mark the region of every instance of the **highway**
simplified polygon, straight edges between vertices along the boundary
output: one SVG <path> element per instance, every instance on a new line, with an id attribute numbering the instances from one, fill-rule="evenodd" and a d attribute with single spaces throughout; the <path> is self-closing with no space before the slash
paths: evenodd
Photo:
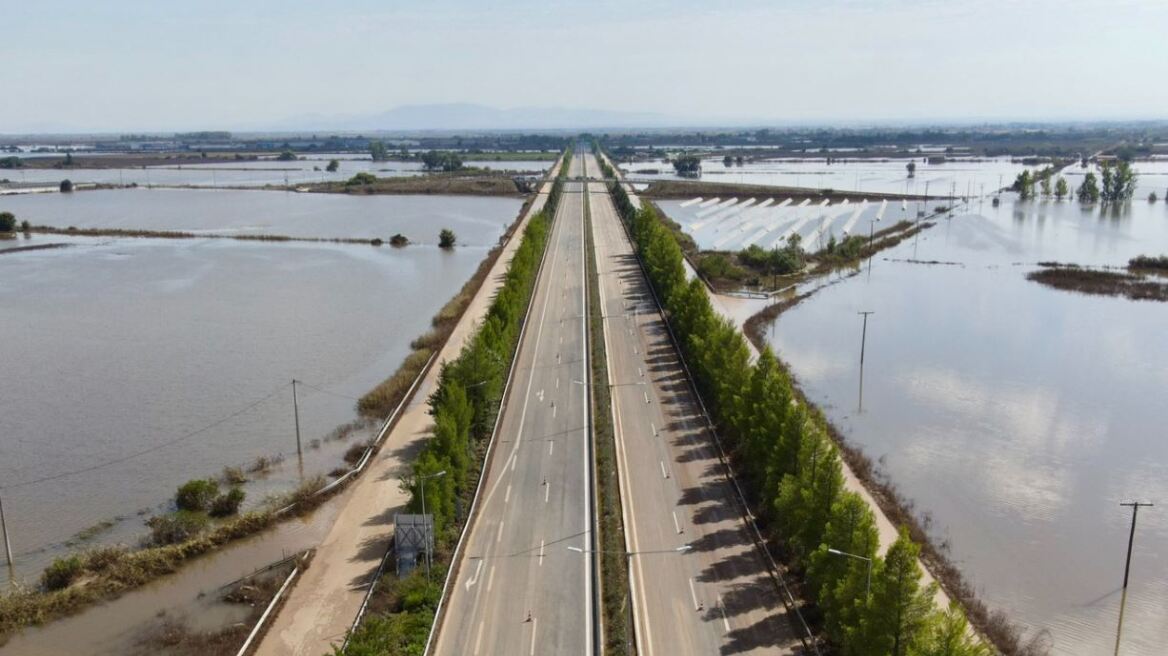
<path id="1" fill-rule="evenodd" d="M 655 303 L 603 182 L 588 184 L 608 366 L 638 653 L 642 656 L 670 656 L 688 654 L 798 654 L 802 647 L 762 556 L 756 549 L 717 451 Z M 599 167 L 589 153 L 587 170 L 599 178 Z"/>
<path id="2" fill-rule="evenodd" d="M 478 655 L 592 654 L 595 638 L 592 539 L 593 490 L 588 400 L 589 367 L 585 334 L 584 222 L 583 183 L 568 182 L 562 195 L 502 414 L 475 518 L 466 538 L 432 653 L 451 656 Z M 584 174 L 583 156 L 575 155 L 568 172 L 573 177 Z"/>

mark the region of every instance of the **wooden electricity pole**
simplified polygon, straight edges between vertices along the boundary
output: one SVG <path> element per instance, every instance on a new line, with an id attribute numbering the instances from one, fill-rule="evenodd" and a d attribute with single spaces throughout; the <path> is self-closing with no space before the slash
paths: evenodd
<path id="1" fill-rule="evenodd" d="M 1138 511 L 1140 507 L 1152 507 L 1154 504 L 1147 502 L 1132 501 L 1130 502 L 1121 502 L 1121 506 L 1132 508 L 1132 516 L 1127 549 L 1120 608 L 1115 647 L 1115 654 L 1118 656 L 1121 637 L 1123 620 L 1130 570 L 1132 551 Z"/>
<path id="2" fill-rule="evenodd" d="M 869 315 L 874 313 L 874 311 L 861 311 L 857 313 L 863 316 L 862 340 L 861 345 L 859 380 L 859 396 L 858 411 L 862 411 L 863 387 L 863 378 L 864 362 L 866 342 L 866 327 Z"/>
<path id="3" fill-rule="evenodd" d="M 3 509 L 2 497 L 0 497 L 0 531 L 3 535 L 7 566 L 11 569 L 13 566 L 13 559 L 11 547 Z"/>

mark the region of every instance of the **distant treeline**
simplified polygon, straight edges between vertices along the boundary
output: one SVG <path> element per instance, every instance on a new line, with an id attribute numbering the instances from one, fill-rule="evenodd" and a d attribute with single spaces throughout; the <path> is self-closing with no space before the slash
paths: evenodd
<path id="1" fill-rule="evenodd" d="M 646 147 L 662 154 L 665 148 L 675 149 L 679 146 L 733 149 L 737 148 L 752 149 L 767 148 L 795 153 L 829 152 L 833 149 L 848 149 L 848 156 L 868 153 L 919 152 L 923 144 L 941 145 L 950 148 L 945 152 L 981 156 L 1014 155 L 1073 157 L 1109 149 L 1120 143 L 1111 154 L 1141 156 L 1153 153 L 1156 144 L 1168 141 L 1168 123 L 1152 124 L 1113 124 L 1090 127 L 1055 125 L 1040 126 L 1029 124 L 942 128 L 782 128 L 649 131 L 601 134 L 598 138 L 614 156 L 623 158 L 634 153 L 644 155 Z M 752 150 L 733 151 L 750 154 Z"/>

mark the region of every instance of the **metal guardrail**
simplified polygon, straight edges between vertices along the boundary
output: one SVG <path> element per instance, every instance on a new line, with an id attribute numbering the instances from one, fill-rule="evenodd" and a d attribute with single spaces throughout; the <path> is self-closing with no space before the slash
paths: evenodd
<path id="1" fill-rule="evenodd" d="M 300 569 L 298 565 L 291 572 L 270 602 L 243 644 L 235 656 L 245 656 L 268 618 L 270 616 L 294 578 L 298 575 Z"/>

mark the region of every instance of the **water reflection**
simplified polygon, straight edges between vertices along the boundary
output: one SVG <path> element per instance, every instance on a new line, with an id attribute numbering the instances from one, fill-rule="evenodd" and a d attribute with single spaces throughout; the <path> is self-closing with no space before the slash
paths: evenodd
<path id="1" fill-rule="evenodd" d="M 305 444 L 305 473 L 328 473 L 350 445 L 369 436 L 362 429 L 346 439 L 326 439 L 334 427 L 354 419 L 354 400 L 397 368 L 412 339 L 429 328 L 429 318 L 464 283 L 487 250 L 468 246 L 447 254 L 431 247 L 396 248 L 329 244 L 261 244 L 228 240 L 88 239 L 38 235 L 30 243 L 68 243 L 68 248 L 0 255 L 0 334 L 12 337 L 0 340 L 0 481 L 5 487 L 111 460 L 189 434 L 191 438 L 113 466 L 31 486 L 5 490 L 5 511 L 17 555 L 18 577 L 34 577 L 80 531 L 110 518 L 114 524 L 100 531 L 95 542 L 134 542 L 144 529 L 141 515 L 153 512 L 187 479 L 218 474 L 225 465 L 246 465 L 259 456 L 286 453 L 291 459 L 246 487 L 251 503 L 298 481 L 289 380 L 296 378 L 316 386 L 300 388 L 300 422 Z M 258 398 L 264 402 L 233 415 Z M 230 419 L 198 431 L 225 416 Z"/>
<path id="2" fill-rule="evenodd" d="M 770 338 L 812 398 L 870 457 L 881 458 L 893 481 L 934 518 L 938 537 L 951 539 L 955 556 L 991 605 L 1003 609 L 1032 628 L 1051 630 L 1057 653 L 1094 654 L 1112 648 L 1129 517 L 1117 504 L 1128 497 L 1168 501 L 1168 444 L 1159 438 L 1168 416 L 1162 393 L 1168 383 L 1168 305 L 1054 291 L 1023 277 L 1040 260 L 1119 265 L 1138 253 L 1162 253 L 1168 243 L 1166 208 L 1137 202 L 1115 213 L 1070 203 L 1006 201 L 996 212 L 991 208 L 949 219 L 877 258 L 868 274 L 826 288 L 779 318 Z M 1168 517 L 1150 511 L 1140 517 L 1124 633 L 1124 653 L 1158 655 L 1168 641 Z M 868 326 L 864 413 L 855 413 L 859 336 L 858 309 L 877 310 Z"/>

